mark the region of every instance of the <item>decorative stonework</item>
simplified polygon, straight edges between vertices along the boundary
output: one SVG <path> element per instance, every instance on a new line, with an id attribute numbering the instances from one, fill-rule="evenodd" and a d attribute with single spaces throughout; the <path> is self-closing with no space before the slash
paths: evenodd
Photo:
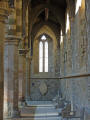
<path id="1" fill-rule="evenodd" d="M 27 54 L 28 51 L 29 53 L 29 49 L 19 49 L 19 54 L 24 54 L 22 55 Z"/>
<path id="2" fill-rule="evenodd" d="M 44 95 L 46 94 L 48 90 L 47 86 L 45 82 L 41 82 L 40 87 L 39 85 L 40 92 L 43 96 Z"/>
<path id="3" fill-rule="evenodd" d="M 3 24 L 8 17 L 8 7 L 7 3 L 1 2 L 0 3 L 0 22 L 3 22 Z"/>

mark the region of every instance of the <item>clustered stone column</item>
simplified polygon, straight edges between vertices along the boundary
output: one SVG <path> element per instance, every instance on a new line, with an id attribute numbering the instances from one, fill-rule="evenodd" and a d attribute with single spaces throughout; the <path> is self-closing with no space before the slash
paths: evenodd
<path id="1" fill-rule="evenodd" d="M 4 73 L 3 75 L 4 71 L 4 62 L 3 64 L 4 58 L 3 60 L 4 52 L 4 46 L 5 32 L 5 19 L 7 19 L 7 14 L 8 16 L 7 12 L 6 7 L 7 9 L 7 3 L 5 2 L 0 2 L 0 120 L 3 120 L 3 96 L 4 86 L 3 88 L 4 80 Z"/>
<path id="2" fill-rule="evenodd" d="M 30 64 L 31 60 L 30 56 L 27 55 L 26 58 L 26 101 L 30 100 Z"/>
<path id="3" fill-rule="evenodd" d="M 15 16 L 16 14 L 14 9 L 12 8 L 10 12 L 10 14 L 8 18 L 7 33 L 5 43 L 4 61 L 5 66 L 4 67 L 4 117 L 7 118 L 17 117 L 19 115 L 18 106 L 18 45 L 19 39 L 20 38 L 16 37 L 16 28 L 15 24 L 16 26 L 15 20 L 16 22 L 15 18 L 16 18 Z"/>
<path id="4" fill-rule="evenodd" d="M 26 17 L 26 38 L 25 43 L 25 47 L 27 50 L 29 46 L 28 43 L 29 45 L 28 40 L 28 29 L 29 31 L 28 26 L 28 8 L 27 6 Z"/>
<path id="5" fill-rule="evenodd" d="M 26 50 L 24 49 L 19 49 L 19 105 L 22 105 L 23 102 L 25 102 L 25 98 L 26 88 L 26 76 L 25 78 L 26 72 Z"/>
<path id="6" fill-rule="evenodd" d="M 22 36 L 22 0 L 16 0 L 16 12 L 17 10 L 16 15 L 17 13 L 16 20 L 16 24 L 17 36 Z"/>
<path id="7" fill-rule="evenodd" d="M 30 56 L 30 52 L 29 50 L 26 56 L 26 101 L 30 100 L 30 63 L 31 59 Z M 28 10 L 29 10 L 27 6 L 26 17 L 26 36 L 25 47 L 27 50 L 29 46 L 28 35 L 29 37 L 28 32 L 28 21 L 29 23 L 28 18 L 28 14 L 29 14 Z"/>

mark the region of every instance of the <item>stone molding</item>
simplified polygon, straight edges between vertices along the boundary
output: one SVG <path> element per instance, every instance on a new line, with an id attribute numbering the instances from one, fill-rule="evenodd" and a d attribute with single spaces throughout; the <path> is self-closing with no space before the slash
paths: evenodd
<path id="1" fill-rule="evenodd" d="M 8 13 L 8 3 L 6 2 L 0 2 L 0 22 L 1 22 L 5 23 L 5 19 L 7 19 L 9 14 Z"/>
<path id="2" fill-rule="evenodd" d="M 9 44 L 14 45 L 12 44 L 18 45 L 21 38 L 16 36 L 10 35 L 6 35 L 5 38 L 6 38 L 5 43 L 7 44 Z"/>
<path id="3" fill-rule="evenodd" d="M 19 49 L 19 54 L 22 55 L 26 55 L 27 53 L 28 51 L 29 53 L 29 49 Z"/>
<path id="4" fill-rule="evenodd" d="M 90 73 L 84 73 L 80 74 L 71 74 L 70 76 L 70 74 L 67 76 L 61 76 L 60 79 L 68 79 L 73 78 L 86 77 L 90 77 Z"/>

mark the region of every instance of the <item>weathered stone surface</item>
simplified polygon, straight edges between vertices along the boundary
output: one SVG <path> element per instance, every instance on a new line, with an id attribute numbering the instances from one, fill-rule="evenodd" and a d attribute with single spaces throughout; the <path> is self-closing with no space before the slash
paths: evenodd
<path id="1" fill-rule="evenodd" d="M 0 120 L 3 120 L 3 109 L 4 111 L 3 107 L 3 103 L 4 99 L 3 101 L 4 96 L 3 98 L 4 92 L 4 47 L 5 33 L 5 21 L 7 18 L 7 3 L 3 1 L 2 3 L 0 0 Z"/>
<path id="2" fill-rule="evenodd" d="M 45 82 L 41 82 L 40 87 L 39 85 L 40 92 L 43 96 L 44 95 L 46 94 L 48 90 L 47 86 Z"/>
<path id="3" fill-rule="evenodd" d="M 18 39 L 14 37 L 9 38 L 11 39 L 7 38 L 9 40 L 5 41 L 4 57 L 4 65 L 5 63 L 4 68 L 4 117 L 13 117 L 18 116 L 19 112 L 18 114 Z"/>
<path id="4" fill-rule="evenodd" d="M 17 0 L 10 2 L 10 9 L 6 3 L 4 2 L 8 0 L 0 0 L 0 120 L 4 119 L 3 118 L 3 83 L 4 85 L 4 111 L 7 115 L 14 116 L 18 113 L 18 94 L 19 93 L 19 99 L 28 100 L 52 100 L 58 93 L 58 89 L 61 88 L 62 97 L 67 101 L 71 102 L 72 110 L 76 110 L 76 115 L 81 117 L 76 119 L 78 120 L 82 119 L 89 120 L 90 118 L 90 113 L 87 107 L 90 107 L 90 0 L 60 0 L 51 0 L 47 1 L 47 3 L 43 0 L 34 0 L 29 3 L 28 0 Z M 48 37 L 48 44 L 49 42 L 48 49 L 48 64 L 49 68 L 48 69 L 48 73 L 39 73 L 39 38 L 42 34 L 46 34 Z M 16 41 L 13 36 L 17 36 L 22 37 L 21 44 L 22 42 L 22 48 L 30 48 L 31 53 L 27 53 L 29 57 L 31 54 L 32 61 L 28 59 L 25 64 L 25 58 L 22 56 L 20 56 L 19 63 L 19 82 L 18 80 L 18 47 Z M 7 34 L 12 36 L 12 39 L 8 40 L 4 47 L 4 38 Z M 7 18 L 7 14 L 9 19 L 8 23 L 6 33 L 4 32 L 5 24 L 5 19 Z M 66 18 L 68 12 L 68 29 L 66 32 L 67 23 Z M 49 9 L 48 13 L 44 15 L 45 8 Z M 63 39 L 61 42 L 60 33 L 62 29 L 62 33 L 61 38 L 63 35 Z M 48 16 L 48 20 L 46 21 L 43 19 Z M 77 5 L 77 1 L 81 1 L 81 3 Z M 7 13 L 6 8 L 9 10 L 9 14 Z M 78 7 L 78 11 L 74 10 Z M 60 81 L 58 77 L 62 77 Z M 5 56 L 3 61 L 3 55 Z M 2 69 L 4 65 L 4 70 Z M 5 51 L 5 54 L 2 52 Z M 19 83 L 19 87 L 18 86 L 18 82 Z M 29 40 L 28 38 L 29 35 Z"/>
<path id="5" fill-rule="evenodd" d="M 88 108 L 86 108 L 84 115 L 84 119 L 86 120 L 90 120 L 90 109 Z"/>
<path id="6" fill-rule="evenodd" d="M 58 90 L 60 85 L 60 83 L 59 79 L 50 79 L 46 78 L 40 79 L 39 78 L 37 79 L 33 78 L 35 79 L 30 79 L 31 82 L 30 87 L 30 94 L 31 100 L 35 101 L 34 100 L 36 101 L 37 100 L 41 101 L 39 100 L 49 101 L 50 99 L 50 101 L 58 94 Z M 47 86 L 47 90 L 48 90 L 45 95 L 42 95 L 40 92 L 40 88 L 39 90 L 40 85 L 43 81 Z"/>
<path id="7" fill-rule="evenodd" d="M 3 67 L 4 67 L 3 60 L 3 54 L 4 48 L 3 50 L 4 44 L 3 45 L 4 39 L 4 29 L 3 31 L 4 27 L 3 23 L 0 22 L 0 33 L 3 33 L 1 34 L 0 35 L 0 120 L 4 119 L 3 118 L 3 96 L 4 86 L 3 88 L 4 80 L 4 75 L 3 72 L 4 74 Z M 2 28 L 3 28 L 3 29 L 2 30 Z"/>
<path id="8" fill-rule="evenodd" d="M 80 108 L 78 109 L 83 109 L 83 107 L 85 107 L 90 104 L 88 100 L 89 94 L 90 94 L 89 90 L 89 86 L 88 88 L 90 82 L 89 81 L 90 78 L 83 75 L 84 73 L 85 75 L 90 67 L 89 66 L 90 62 L 87 62 L 87 61 L 89 58 L 89 53 L 88 51 L 89 47 L 88 47 L 90 42 L 89 37 L 90 36 L 89 31 L 87 36 L 86 32 L 86 29 L 87 19 L 89 24 L 90 17 L 89 10 L 88 4 L 89 6 L 88 0 L 84 1 L 86 0 L 82 0 L 82 4 L 81 5 L 78 9 L 78 11 L 73 17 L 72 13 L 70 16 L 71 10 L 73 13 L 71 6 L 72 6 L 69 1 L 68 3 L 67 12 L 68 12 L 70 17 L 69 16 L 70 24 L 70 28 L 66 34 L 65 34 L 63 43 L 62 43 L 60 48 L 61 58 L 61 76 L 66 76 L 66 80 L 64 77 L 61 81 L 61 90 L 63 94 L 63 98 L 64 96 L 68 101 L 72 101 L 74 105 L 76 105 Z M 86 8 L 88 9 L 87 12 L 87 17 L 85 13 Z M 73 3 L 73 7 L 75 4 L 76 8 L 78 5 L 75 3 Z M 80 77 L 77 76 L 79 74 L 84 76 Z M 90 30 L 89 27 L 90 26 L 88 23 L 88 31 Z M 72 76 L 69 79 L 67 76 Z M 87 6 L 84 5 L 86 5 L 85 2 L 87 1 Z M 73 77 L 73 75 L 75 75 L 78 77 Z M 88 41 L 87 43 L 87 39 L 88 37 Z"/>
<path id="9" fill-rule="evenodd" d="M 31 59 L 28 51 L 26 58 L 26 100 L 30 100 L 30 86 L 31 82 L 30 79 L 30 73 L 31 67 L 30 62 L 31 64 Z"/>
<path id="10" fill-rule="evenodd" d="M 20 56 L 19 54 L 19 75 L 18 73 L 19 77 L 18 76 L 19 80 L 19 101 L 24 101 L 25 100 L 26 88 L 26 76 L 25 78 L 26 74 L 26 55 L 25 54 L 21 54 Z"/>

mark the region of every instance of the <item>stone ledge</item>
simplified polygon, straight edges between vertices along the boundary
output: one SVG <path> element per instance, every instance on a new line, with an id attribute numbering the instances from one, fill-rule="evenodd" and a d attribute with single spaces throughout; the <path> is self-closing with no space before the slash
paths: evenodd
<path id="1" fill-rule="evenodd" d="M 18 45 L 19 42 L 21 38 L 17 36 L 11 35 L 7 35 L 5 36 L 6 40 L 5 38 L 5 44 L 9 44 L 13 45 L 14 44 Z"/>
<path id="2" fill-rule="evenodd" d="M 30 49 L 19 49 L 19 54 L 22 55 L 26 55 L 29 50 Z"/>

